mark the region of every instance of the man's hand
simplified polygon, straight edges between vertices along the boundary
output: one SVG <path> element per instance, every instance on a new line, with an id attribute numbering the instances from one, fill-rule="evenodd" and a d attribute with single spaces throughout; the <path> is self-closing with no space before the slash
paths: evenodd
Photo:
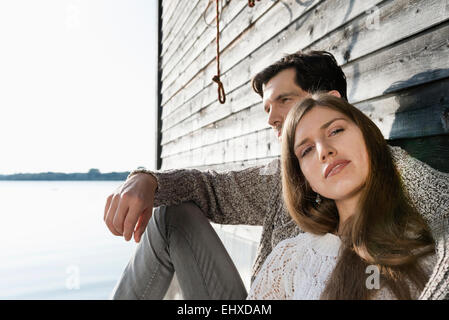
<path id="1" fill-rule="evenodd" d="M 157 181 L 152 175 L 145 173 L 139 173 L 132 176 L 126 181 L 112 194 L 108 196 L 104 212 L 104 221 L 111 232 L 115 235 L 120 236 L 124 236 L 125 240 L 129 242 L 134 232 L 134 241 L 139 242 L 151 217 L 154 201 L 154 197 L 157 186 Z"/>

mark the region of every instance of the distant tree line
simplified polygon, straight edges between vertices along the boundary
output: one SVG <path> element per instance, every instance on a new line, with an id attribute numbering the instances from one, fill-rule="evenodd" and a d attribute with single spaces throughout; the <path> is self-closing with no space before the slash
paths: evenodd
<path id="1" fill-rule="evenodd" d="M 86 173 L 61 173 L 55 172 L 33 173 L 22 173 L 6 175 L 0 175 L 0 180 L 56 180 L 73 180 L 77 181 L 96 180 L 113 181 L 117 180 L 121 181 L 126 179 L 130 172 L 118 172 L 102 173 L 97 169 L 91 169 Z"/>

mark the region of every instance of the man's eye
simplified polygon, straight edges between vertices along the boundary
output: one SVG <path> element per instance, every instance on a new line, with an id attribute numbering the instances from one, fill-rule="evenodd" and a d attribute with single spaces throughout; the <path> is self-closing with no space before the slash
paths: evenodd
<path id="1" fill-rule="evenodd" d="M 286 98 L 282 99 L 282 102 L 285 103 L 291 100 L 290 98 Z"/>

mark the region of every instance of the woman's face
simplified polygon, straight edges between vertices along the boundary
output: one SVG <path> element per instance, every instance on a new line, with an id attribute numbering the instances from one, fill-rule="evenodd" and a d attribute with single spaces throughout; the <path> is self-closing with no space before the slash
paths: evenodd
<path id="1" fill-rule="evenodd" d="M 294 147 L 295 153 L 300 165 L 302 172 L 314 191 L 327 198 L 338 201 L 351 198 L 361 191 L 367 179 L 369 168 L 369 159 L 362 133 L 358 126 L 342 113 L 327 107 L 315 106 L 304 115 L 296 127 Z"/>

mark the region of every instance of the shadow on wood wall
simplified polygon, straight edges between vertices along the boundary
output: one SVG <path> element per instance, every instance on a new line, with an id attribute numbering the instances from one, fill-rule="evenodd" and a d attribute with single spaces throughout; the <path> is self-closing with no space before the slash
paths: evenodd
<path id="1" fill-rule="evenodd" d="M 408 151 L 412 156 L 425 162 L 434 168 L 444 172 L 449 172 L 449 69 L 435 69 L 416 74 L 407 80 L 394 83 L 383 94 L 388 94 L 395 93 L 399 107 L 396 111 L 395 117 L 390 130 L 390 144 L 399 146 Z"/>

